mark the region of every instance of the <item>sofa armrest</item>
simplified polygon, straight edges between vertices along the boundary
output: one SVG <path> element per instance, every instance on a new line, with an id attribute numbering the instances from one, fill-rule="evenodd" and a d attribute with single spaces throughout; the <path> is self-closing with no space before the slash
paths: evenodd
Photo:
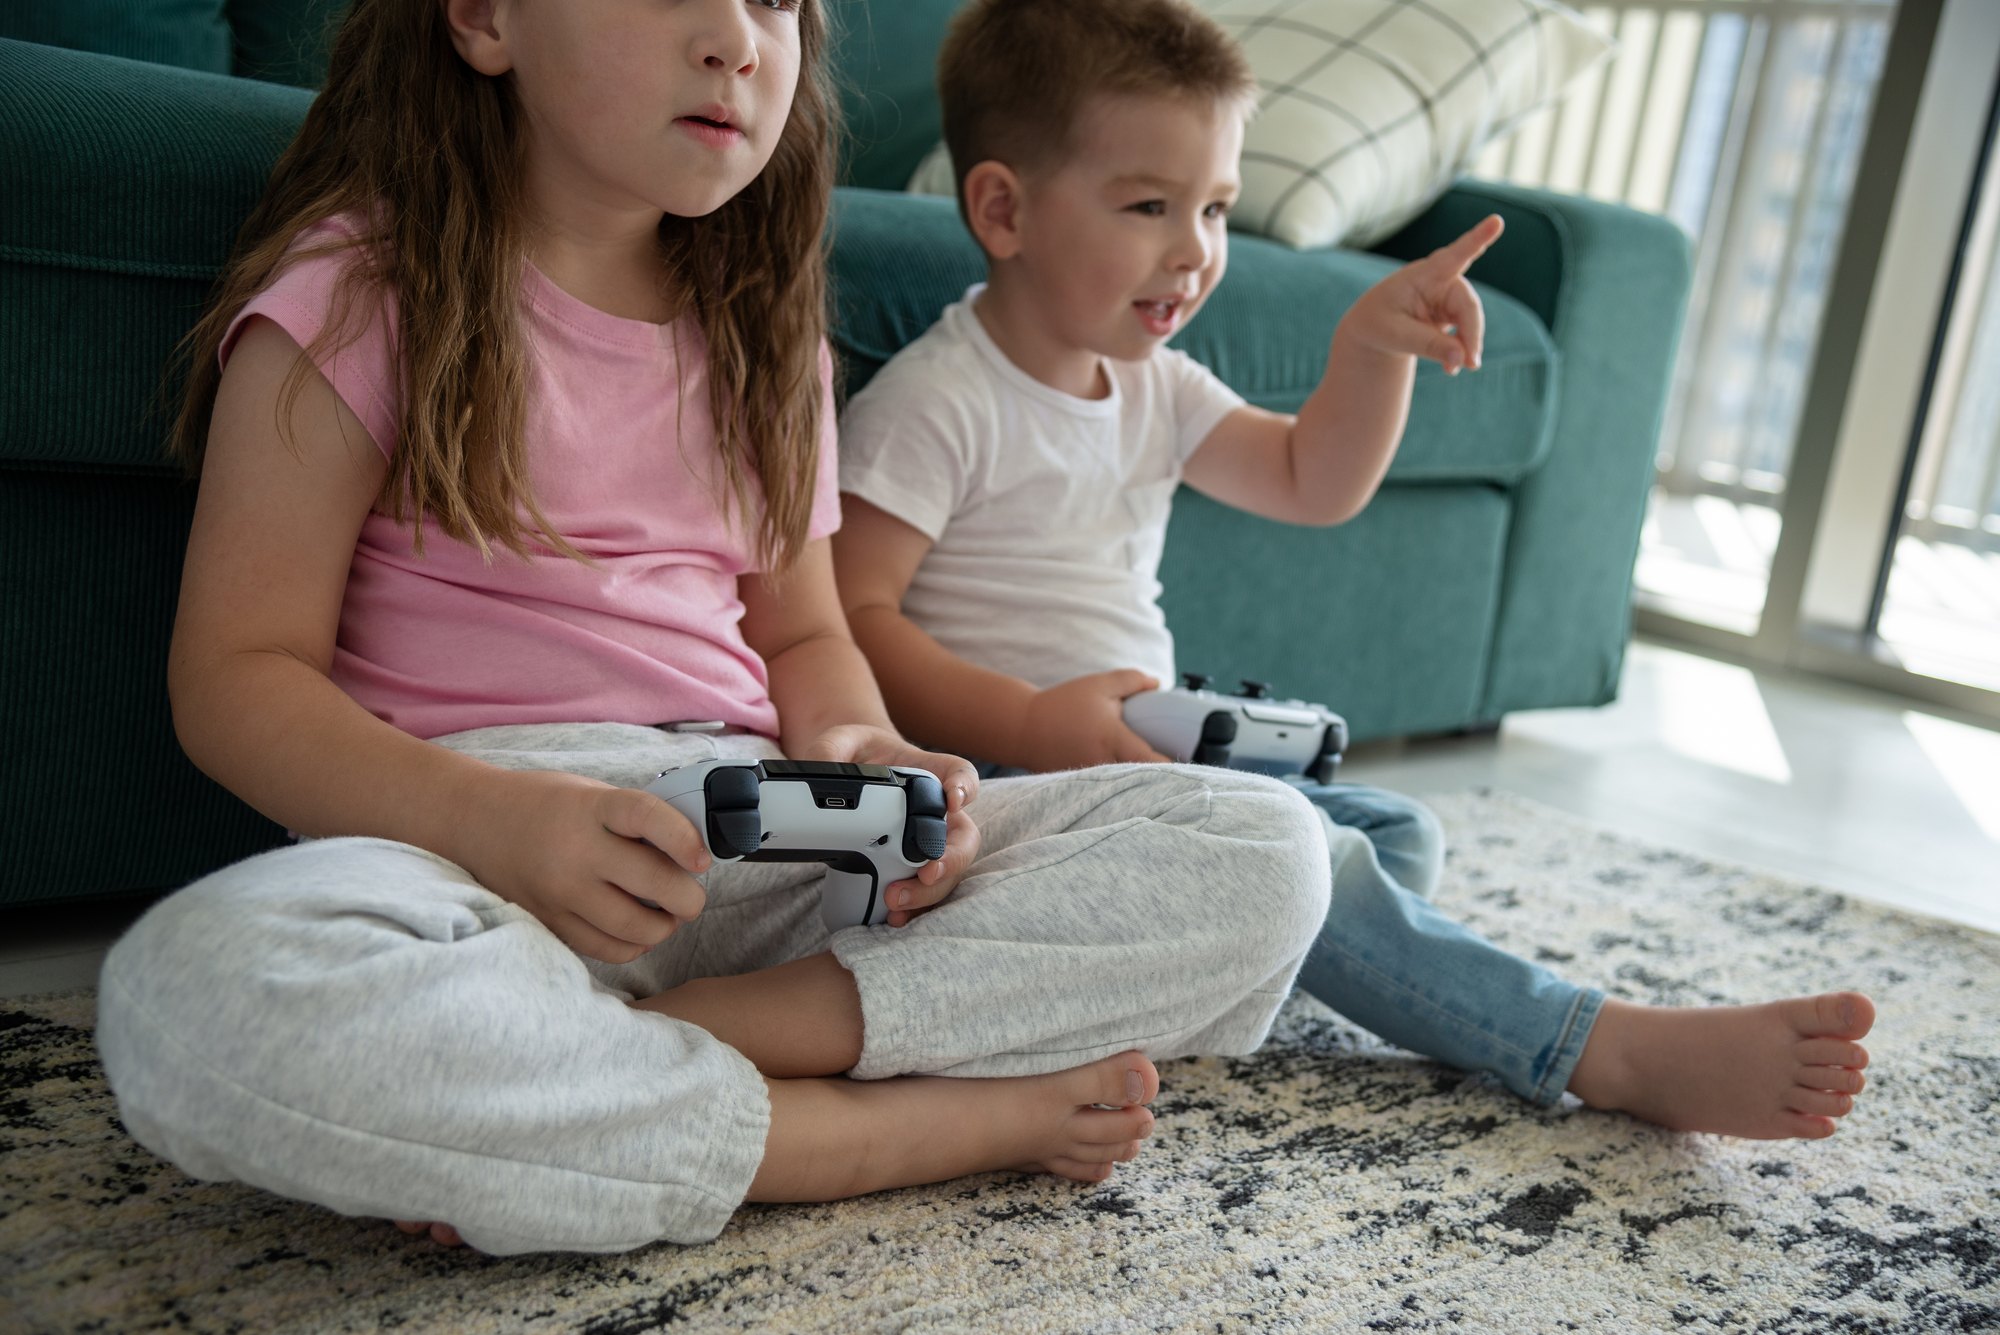
<path id="1" fill-rule="evenodd" d="M 1396 259 L 1414 259 L 1451 241 L 1488 213 L 1498 212 L 1507 223 L 1503 239 L 1474 265 L 1471 276 L 1528 304 L 1548 326 L 1561 360 L 1552 442 L 1546 462 L 1516 489 L 1483 715 L 1493 720 L 1509 710 L 1614 697 L 1630 622 L 1632 575 L 1691 279 L 1690 242 L 1673 222 L 1626 207 L 1500 183 L 1466 180 L 1377 250 Z"/>
<path id="2" fill-rule="evenodd" d="M 161 469 L 160 380 L 175 344 L 196 319 L 277 156 L 296 131 L 312 95 L 299 89 L 0 39 L 0 465 Z"/>

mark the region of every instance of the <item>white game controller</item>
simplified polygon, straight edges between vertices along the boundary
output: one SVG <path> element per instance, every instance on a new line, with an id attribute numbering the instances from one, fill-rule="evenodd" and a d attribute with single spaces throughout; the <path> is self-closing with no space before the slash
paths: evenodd
<path id="1" fill-rule="evenodd" d="M 1228 695 L 1207 689 L 1210 677 L 1184 672 L 1182 687 L 1136 694 L 1124 701 L 1125 724 L 1158 750 L 1177 761 L 1251 770 L 1278 775 L 1303 774 L 1320 783 L 1331 783 L 1349 741 L 1346 721 L 1322 705 L 1296 700 L 1273 700 L 1267 683 L 1243 680 L 1240 694 Z"/>
<path id="2" fill-rule="evenodd" d="M 829 867 L 822 886 L 821 915 L 829 929 L 883 923 L 890 912 L 882 890 L 944 854 L 946 843 L 946 806 L 941 784 L 931 772 L 915 768 L 802 761 L 707 760 L 665 771 L 646 786 L 690 819 L 716 861 L 821 862 Z"/>

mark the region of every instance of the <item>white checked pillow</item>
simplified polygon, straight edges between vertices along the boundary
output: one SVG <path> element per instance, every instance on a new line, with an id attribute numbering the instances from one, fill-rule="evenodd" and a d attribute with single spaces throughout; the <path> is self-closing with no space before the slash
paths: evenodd
<path id="1" fill-rule="evenodd" d="M 1363 247 L 1392 233 L 1424 209 L 1466 170 L 1483 146 L 1546 104 L 1611 50 L 1612 40 L 1556 0 L 1193 0 L 1242 45 L 1260 83 L 1259 110 L 1248 127 L 1241 164 L 1243 190 L 1231 226 L 1303 248 L 1344 243 Z M 948 156 L 940 144 L 912 176 L 912 192 L 951 194 L 955 188 Z"/>

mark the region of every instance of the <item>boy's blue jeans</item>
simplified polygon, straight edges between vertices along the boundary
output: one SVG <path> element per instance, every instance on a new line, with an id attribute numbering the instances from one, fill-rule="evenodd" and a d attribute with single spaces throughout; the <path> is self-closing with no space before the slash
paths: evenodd
<path id="1" fill-rule="evenodd" d="M 1429 902 L 1443 863 L 1442 825 L 1422 802 L 1387 790 L 1347 783 L 1317 784 L 1301 776 L 1281 776 L 1301 790 L 1326 818 L 1333 891 L 1326 920 L 1299 973 L 1296 984 L 1335 1011 L 1391 1043 L 1458 1068 L 1491 1073 L 1524 1099 L 1545 1107 L 1561 1098 L 1605 999 L 1602 991 L 1575 986 L 1537 964 L 1509 953 L 1448 917 Z M 980 764 L 982 779 L 1023 774 L 1024 770 Z"/>
<path id="2" fill-rule="evenodd" d="M 1491 1072 L 1516 1094 L 1539 1105 L 1553 1104 L 1565 1090 L 1604 999 L 1602 992 L 1573 985 L 1540 966 L 1503 950 L 1446 916 L 1429 902 L 1443 861 L 1443 835 L 1438 819 L 1418 801 L 1399 794 L 1356 784 L 1322 784 L 1291 778 L 1327 818 L 1333 885 L 1328 917 L 1298 976 L 1298 986 L 1349 1019 L 1392 1043 L 1460 1068 Z"/>

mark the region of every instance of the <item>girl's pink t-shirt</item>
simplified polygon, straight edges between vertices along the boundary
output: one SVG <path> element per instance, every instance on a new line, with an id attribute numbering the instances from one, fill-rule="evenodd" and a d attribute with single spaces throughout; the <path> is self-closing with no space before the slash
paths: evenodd
<path id="1" fill-rule="evenodd" d="M 608 315 L 571 296 L 530 265 L 525 270 L 520 310 L 530 349 L 526 403 L 530 486 L 550 524 L 596 565 L 587 565 L 536 546 L 525 559 L 499 546 L 487 557 L 426 521 L 423 556 L 414 553 L 412 528 L 376 511 L 365 519 L 349 573 L 330 676 L 374 715 L 420 738 L 499 724 L 587 721 L 638 723 L 717 720 L 775 737 L 779 731 L 765 664 L 742 636 L 737 577 L 760 569 L 754 546 L 758 516 L 724 520 L 722 479 L 708 404 L 705 347 L 698 326 L 687 320 L 658 325 Z M 353 343 L 315 358 L 319 369 L 384 452 L 393 458 L 398 422 L 394 297 L 383 297 Z M 333 288 L 348 259 L 337 254 L 296 260 L 239 313 L 221 344 L 223 362 L 251 316 L 270 318 L 306 348 L 332 315 Z M 824 405 L 810 537 L 822 538 L 840 525 L 830 356 L 821 348 Z"/>

